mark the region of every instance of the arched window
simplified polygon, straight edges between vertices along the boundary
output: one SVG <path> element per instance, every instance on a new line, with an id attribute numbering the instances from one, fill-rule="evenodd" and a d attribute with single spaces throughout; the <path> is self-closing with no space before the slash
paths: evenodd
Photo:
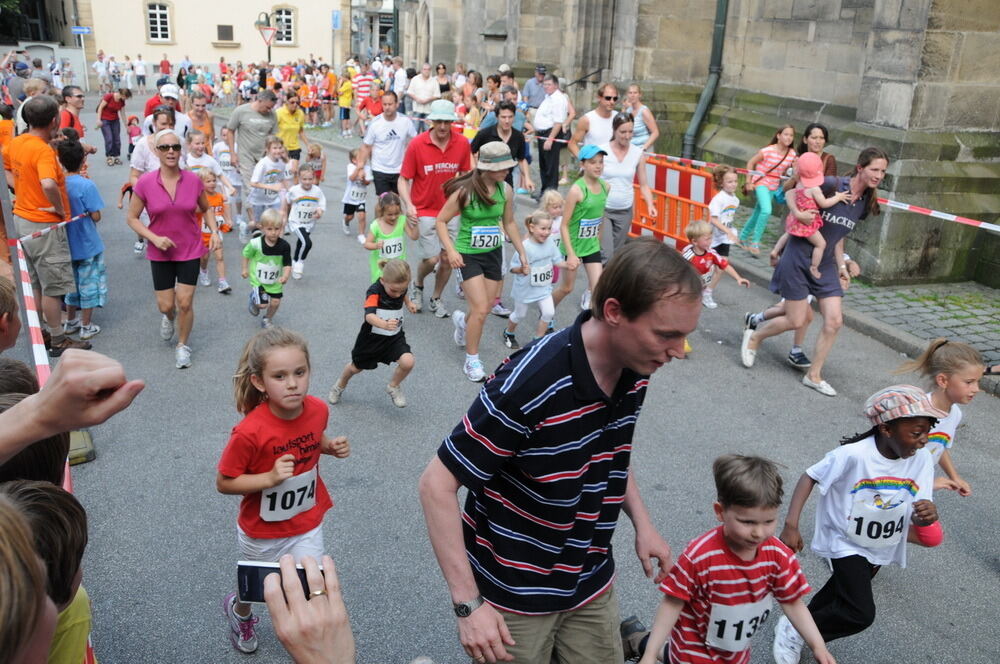
<path id="1" fill-rule="evenodd" d="M 157 3 L 148 3 L 146 6 L 146 11 L 147 33 L 149 41 L 170 41 L 172 36 L 170 23 L 169 8 L 167 4 Z"/>
<path id="2" fill-rule="evenodd" d="M 294 10 L 290 8 L 279 8 L 274 11 L 276 32 L 274 42 L 278 44 L 290 45 L 295 43 L 295 25 Z"/>

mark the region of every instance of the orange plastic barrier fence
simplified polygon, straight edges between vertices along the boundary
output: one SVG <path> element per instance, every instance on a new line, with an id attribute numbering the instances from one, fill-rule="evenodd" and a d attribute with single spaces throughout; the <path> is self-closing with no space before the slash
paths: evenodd
<path id="1" fill-rule="evenodd" d="M 690 222 L 698 220 L 709 221 L 708 205 L 715 193 L 711 172 L 697 168 L 685 166 L 659 158 L 647 157 L 645 161 L 647 178 L 657 216 L 650 216 L 645 201 L 641 195 L 637 179 L 634 184 L 635 196 L 634 212 L 630 236 L 652 235 L 661 241 L 667 238 L 676 241 L 678 250 L 688 243 L 684 232 Z"/>

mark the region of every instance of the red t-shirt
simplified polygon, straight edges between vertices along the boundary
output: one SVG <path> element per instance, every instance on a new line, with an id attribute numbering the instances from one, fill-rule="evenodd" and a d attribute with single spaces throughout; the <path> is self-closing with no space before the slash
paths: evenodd
<path id="1" fill-rule="evenodd" d="M 144 118 L 152 114 L 155 108 L 162 105 L 166 105 L 166 101 L 157 94 L 146 101 L 144 108 Z"/>
<path id="2" fill-rule="evenodd" d="M 171 72 L 171 63 L 165 59 L 160 61 L 160 73 L 163 75 L 169 75 Z"/>
<path id="3" fill-rule="evenodd" d="M 298 477 L 315 472 L 315 485 L 291 492 L 291 501 L 287 500 L 289 491 L 282 491 L 280 486 L 261 492 L 245 495 L 241 501 L 238 520 L 239 527 L 250 537 L 264 539 L 287 537 L 303 534 L 319 526 L 325 513 L 333 504 L 318 471 L 321 443 L 328 420 L 328 406 L 316 397 L 306 396 L 303 411 L 295 420 L 285 420 L 273 415 L 266 401 L 251 411 L 233 430 L 229 441 L 218 464 L 218 472 L 228 477 L 269 472 L 278 458 L 289 453 L 295 455 L 295 474 L 282 484 L 294 484 Z M 262 516 L 262 496 L 271 493 L 264 505 L 265 511 L 270 507 L 276 510 L 288 507 L 293 509 L 314 494 L 315 506 L 284 520 L 265 520 Z"/>
<path id="4" fill-rule="evenodd" d="M 371 96 L 367 96 L 361 101 L 358 107 L 359 111 L 363 110 L 369 112 L 373 117 L 381 115 L 383 112 L 383 106 L 381 100 Z"/>
<path id="5" fill-rule="evenodd" d="M 446 201 L 443 188 L 445 182 L 460 173 L 471 170 L 471 149 L 468 141 L 460 134 L 450 133 L 448 144 L 443 152 L 430 138 L 430 131 L 426 131 L 414 138 L 407 147 L 400 173 L 402 177 L 412 181 L 410 196 L 419 216 L 437 216 Z"/>
<path id="6" fill-rule="evenodd" d="M 707 285 L 710 282 L 715 270 L 716 266 L 720 269 L 725 270 L 729 265 L 727 260 L 712 249 L 708 249 L 705 253 L 700 255 L 695 252 L 695 245 L 689 244 L 682 252 L 682 256 L 691 263 L 702 277 L 703 282 Z"/>
<path id="7" fill-rule="evenodd" d="M 114 93 L 106 93 L 103 98 L 105 105 L 101 113 L 100 119 L 103 120 L 112 121 L 118 118 L 120 112 L 125 106 L 125 99 L 115 100 Z"/>
<path id="8" fill-rule="evenodd" d="M 60 112 L 60 129 L 71 128 L 78 132 L 80 139 L 83 139 L 85 135 L 84 125 L 78 116 L 63 108 Z"/>
<path id="9" fill-rule="evenodd" d="M 690 542 L 660 586 L 661 592 L 686 602 L 669 638 L 670 664 L 745 664 L 749 662 L 751 637 L 756 631 L 762 631 L 769 617 L 774 624 L 778 608 L 766 601 L 771 594 L 780 603 L 794 602 L 811 590 L 793 552 L 773 535 L 761 544 L 753 561 L 743 560 L 730 551 L 720 525 Z M 736 649 L 732 650 L 713 647 L 710 643 L 723 643 Z"/>

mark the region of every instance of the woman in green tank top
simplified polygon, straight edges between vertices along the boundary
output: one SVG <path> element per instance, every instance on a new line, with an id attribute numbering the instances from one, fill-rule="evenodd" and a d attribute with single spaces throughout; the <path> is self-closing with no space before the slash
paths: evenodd
<path id="1" fill-rule="evenodd" d="M 469 311 L 454 310 L 455 342 L 466 347 L 465 375 L 472 381 L 479 382 L 486 377 L 478 352 L 483 326 L 491 305 L 502 289 L 502 245 L 504 232 L 510 238 L 524 266 L 528 265 L 513 214 L 513 191 L 504 181 L 508 170 L 516 166 L 507 144 L 497 141 L 483 145 L 480 149 L 475 169 L 448 181 L 443 187 L 447 199 L 436 220 L 438 235 L 452 267 L 461 270 L 463 281 L 462 285 Z M 447 225 L 455 216 L 460 216 L 460 223 L 454 244 L 449 236 Z"/>
<path id="2" fill-rule="evenodd" d="M 600 177 L 603 172 L 605 151 L 594 145 L 585 145 L 580 148 L 579 157 L 583 174 L 571 186 L 566 198 L 562 225 L 560 231 L 562 237 L 561 248 L 567 259 L 567 268 L 552 296 L 556 306 L 573 290 L 578 266 L 583 263 L 588 279 L 588 287 L 581 302 L 581 309 L 588 309 L 590 305 L 590 295 L 602 273 L 601 252 L 601 229 L 609 187 Z"/>

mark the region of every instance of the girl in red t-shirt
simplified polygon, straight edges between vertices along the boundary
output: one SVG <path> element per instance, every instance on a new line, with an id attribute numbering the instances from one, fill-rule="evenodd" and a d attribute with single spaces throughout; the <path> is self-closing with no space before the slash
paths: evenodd
<path id="1" fill-rule="evenodd" d="M 292 554 L 297 562 L 306 554 L 318 561 L 323 555 L 322 519 L 332 502 L 318 471 L 319 454 L 329 454 L 343 459 L 351 452 L 346 437 L 328 438 L 325 433 L 329 412 L 324 401 L 308 395 L 310 368 L 308 349 L 305 340 L 295 332 L 275 327 L 261 330 L 245 346 L 233 381 L 237 408 L 245 417 L 234 429 L 218 465 L 217 489 L 222 494 L 242 495 L 237 528 L 241 560 L 277 562 L 283 554 Z M 256 624 L 250 605 L 238 601 L 236 593 L 229 593 L 222 607 L 228 619 L 231 643 L 241 652 L 250 653 L 257 649 Z"/>
<path id="2" fill-rule="evenodd" d="M 107 164 L 109 166 L 123 164 L 120 158 L 121 148 L 121 129 L 124 124 L 124 115 L 123 110 L 126 104 L 126 100 L 131 97 L 131 91 L 127 88 L 122 88 L 114 92 L 105 94 L 97 109 L 99 120 L 97 128 L 101 130 L 105 145 Z"/>

